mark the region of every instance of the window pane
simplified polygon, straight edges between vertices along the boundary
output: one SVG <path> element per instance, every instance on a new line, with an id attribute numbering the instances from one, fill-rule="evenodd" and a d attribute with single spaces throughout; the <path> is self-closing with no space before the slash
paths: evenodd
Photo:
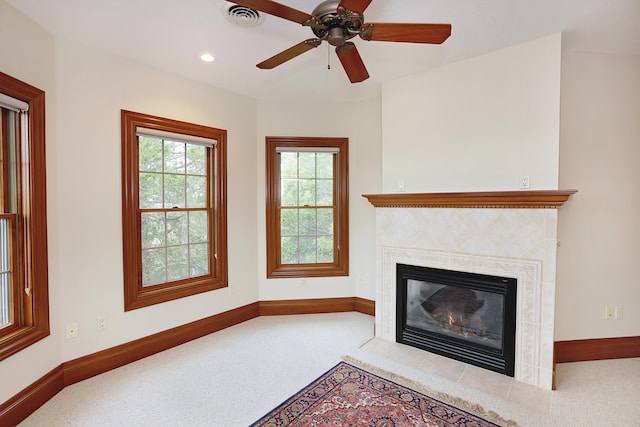
<path id="1" fill-rule="evenodd" d="M 206 147 L 192 144 L 186 144 L 187 158 L 186 173 L 192 175 L 206 175 Z"/>
<path id="2" fill-rule="evenodd" d="M 297 153 L 291 152 L 285 152 L 280 154 L 280 174 L 281 178 L 297 178 L 298 176 L 297 172 L 298 166 L 298 160 Z"/>
<path id="3" fill-rule="evenodd" d="M 10 315 L 11 311 L 10 286 L 10 260 L 9 255 L 10 243 L 9 220 L 3 217 L 0 221 L 0 328 L 8 325 L 12 322 Z"/>
<path id="4" fill-rule="evenodd" d="M 2 272 L 0 275 L 0 328 L 11 324 L 11 315 L 10 317 L 11 310 L 10 287 L 10 272 Z"/>
<path id="5" fill-rule="evenodd" d="M 149 248 L 163 246 L 165 245 L 165 214 L 162 212 L 143 212 L 141 221 L 142 225 L 142 248 Z"/>
<path id="6" fill-rule="evenodd" d="M 316 263 L 316 237 L 300 237 L 299 241 L 300 249 L 299 248 L 300 263 Z"/>
<path id="7" fill-rule="evenodd" d="M 206 207 L 206 177 L 202 176 L 186 176 L 187 188 L 187 207 L 197 208 L 202 207 Z"/>
<path id="8" fill-rule="evenodd" d="M 209 267 L 208 246 L 205 242 L 205 244 L 201 244 L 189 245 L 190 273 L 192 277 L 203 275 L 209 273 Z"/>
<path id="9" fill-rule="evenodd" d="M 50 335 L 51 328 L 49 312 L 47 237 L 46 193 L 46 167 L 45 94 L 42 90 L 0 72 L 0 92 L 28 104 L 28 111 L 16 112 L 0 107 L 0 214 L 9 221 L 8 229 L 0 232 L 0 258 L 8 257 L 10 272 L 0 273 L 0 325 L 5 325 L 0 330 L 0 360 L 4 360 Z M 130 197 L 136 202 L 134 208 L 138 208 L 138 194 L 129 192 Z M 136 173 L 131 174 L 131 180 L 138 182 L 137 161 L 135 165 Z M 127 134 L 135 136 L 135 131 Z"/>
<path id="10" fill-rule="evenodd" d="M 348 233 L 348 138 L 266 137 L 266 175 L 267 181 L 266 214 L 267 278 L 290 277 L 319 277 L 348 275 L 349 238 Z M 343 250 L 337 251 L 338 244 Z"/>
<path id="11" fill-rule="evenodd" d="M 124 263 L 124 293 L 125 311 L 132 310 L 228 286 L 227 217 L 226 196 L 222 190 L 227 188 L 226 131 L 196 124 L 122 110 L 122 195 L 124 258 L 129 261 Z M 215 145 L 201 145 L 183 140 L 181 134 L 217 141 Z M 157 130 L 159 134 L 140 144 L 140 137 L 135 134 L 145 128 Z M 145 180 L 149 181 L 145 188 L 131 194 L 130 189 L 144 185 Z"/>
<path id="12" fill-rule="evenodd" d="M 10 270 L 9 258 L 10 242 L 9 219 L 5 218 L 0 218 L 0 272 L 4 272 Z"/>
<path id="13" fill-rule="evenodd" d="M 163 160 L 162 162 L 163 151 L 163 139 L 140 136 L 139 139 L 139 167 L 140 171 L 162 172 Z"/>
<path id="14" fill-rule="evenodd" d="M 189 243 L 200 243 L 208 241 L 208 211 L 195 211 L 193 212 L 189 212 Z"/>
<path id="15" fill-rule="evenodd" d="M 187 212 L 167 212 L 166 217 L 166 246 L 179 245 L 188 243 L 188 231 Z"/>
<path id="16" fill-rule="evenodd" d="M 186 161 L 185 144 L 180 142 L 169 141 L 165 140 L 164 149 L 164 173 L 172 173 L 185 174 L 185 165 Z"/>
<path id="17" fill-rule="evenodd" d="M 333 235 L 333 224 L 334 220 L 333 215 L 333 209 L 328 208 L 326 209 L 317 209 L 317 235 Z"/>
<path id="18" fill-rule="evenodd" d="M 316 178 L 316 153 L 301 152 L 298 153 L 299 157 L 298 176 L 301 178 Z"/>
<path id="19" fill-rule="evenodd" d="M 316 181 L 317 189 L 317 199 L 316 204 L 319 206 L 333 206 L 333 180 L 323 179 Z"/>
<path id="20" fill-rule="evenodd" d="M 317 162 L 317 166 L 316 170 L 317 178 L 332 179 L 333 177 L 333 160 L 334 154 L 330 153 L 317 153 L 316 162 Z"/>
<path id="21" fill-rule="evenodd" d="M 299 220 L 300 224 L 299 229 L 299 233 L 302 237 L 302 235 L 316 235 L 317 231 L 316 216 L 316 209 L 299 209 Z"/>
<path id="22" fill-rule="evenodd" d="M 2 197 L 0 197 L 0 212 L 7 213 L 16 213 L 19 211 L 18 206 L 18 199 L 20 191 L 19 186 L 19 170 L 20 168 L 18 156 L 21 151 L 20 140 L 18 134 L 20 126 L 20 115 L 12 111 L 6 109 L 0 108 L 0 124 L 4 129 L 6 135 L 0 135 L 0 141 L 5 138 L 0 145 L 4 145 L 4 149 L 0 151 L 0 190 Z"/>
<path id="23" fill-rule="evenodd" d="M 300 206 L 316 206 L 315 184 L 315 180 L 309 179 L 301 179 L 298 186 L 299 188 L 299 202 Z"/>
<path id="24" fill-rule="evenodd" d="M 298 206 L 298 180 L 294 179 L 285 179 L 281 181 L 281 206 Z"/>
<path id="25" fill-rule="evenodd" d="M 281 259 L 283 264 L 291 264 L 298 263 L 298 237 L 281 237 Z"/>
<path id="26" fill-rule="evenodd" d="M 162 182 L 162 175 L 157 173 L 140 173 L 139 176 L 140 183 L 139 188 L 139 207 L 143 209 L 146 208 L 161 208 L 163 199 Z"/>
<path id="27" fill-rule="evenodd" d="M 142 285 L 147 286 L 165 282 L 166 280 L 166 248 L 159 248 L 157 249 L 147 249 L 142 251 Z"/>
<path id="28" fill-rule="evenodd" d="M 322 263 L 326 263 L 333 262 L 334 259 L 333 254 L 333 236 L 320 236 L 317 240 L 317 262 Z"/>
<path id="29" fill-rule="evenodd" d="M 181 208 L 185 207 L 185 187 L 186 183 L 184 175 L 178 175 L 164 174 L 164 208 L 170 208 L 177 207 Z"/>
<path id="30" fill-rule="evenodd" d="M 188 254 L 188 245 L 172 247 L 167 248 L 167 280 L 172 281 L 184 279 L 189 277 Z"/>
<path id="31" fill-rule="evenodd" d="M 298 233 L 298 209 L 281 209 L 281 236 L 296 236 Z"/>

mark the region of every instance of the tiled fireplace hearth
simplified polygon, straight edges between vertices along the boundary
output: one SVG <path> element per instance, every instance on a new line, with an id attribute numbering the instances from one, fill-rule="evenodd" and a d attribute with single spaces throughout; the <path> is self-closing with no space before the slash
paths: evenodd
<path id="1" fill-rule="evenodd" d="M 433 193 L 409 194 L 365 195 L 376 208 L 376 233 L 377 258 L 376 285 L 376 337 L 392 342 L 396 342 L 396 264 L 403 264 L 517 278 L 515 380 L 548 390 L 552 389 L 557 239 L 557 210 L 575 191 L 565 191 L 536 191 L 465 193 Z"/>

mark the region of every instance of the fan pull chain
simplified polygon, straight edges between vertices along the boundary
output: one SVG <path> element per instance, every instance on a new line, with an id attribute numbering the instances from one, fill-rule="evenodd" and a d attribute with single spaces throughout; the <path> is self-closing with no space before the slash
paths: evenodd
<path id="1" fill-rule="evenodd" d="M 327 50 L 328 54 L 327 58 L 328 62 L 328 68 L 326 69 L 330 70 L 331 68 L 330 61 L 331 55 L 330 46 L 331 45 L 327 44 Z"/>

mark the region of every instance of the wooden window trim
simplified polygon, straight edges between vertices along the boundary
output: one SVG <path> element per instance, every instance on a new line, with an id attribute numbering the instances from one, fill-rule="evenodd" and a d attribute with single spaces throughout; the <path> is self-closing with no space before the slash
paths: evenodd
<path id="1" fill-rule="evenodd" d="M 227 248 L 226 165 L 226 132 L 225 130 L 144 114 L 121 110 L 122 130 L 122 198 L 123 232 L 124 302 L 125 311 L 136 309 L 221 288 L 228 286 Z M 142 286 L 141 256 L 141 225 L 138 218 L 139 212 L 139 173 L 137 136 L 136 131 L 138 127 L 214 139 L 217 141 L 214 157 L 213 183 L 217 186 L 212 191 L 214 198 L 211 204 L 214 226 L 210 228 L 211 254 L 210 261 L 213 267 L 209 275 L 145 287 Z"/>
<path id="2" fill-rule="evenodd" d="M 19 174 L 21 178 L 19 203 L 19 211 L 16 216 L 17 256 L 15 262 L 19 271 L 18 288 L 20 299 L 16 308 L 15 325 L 0 332 L 0 361 L 32 345 L 50 334 L 48 280 L 47 222 L 46 195 L 45 107 L 45 92 L 10 76 L 0 72 L 0 92 L 29 104 L 28 119 L 29 136 L 27 143 L 28 147 L 21 147 L 20 152 L 28 152 L 28 158 L 22 157 Z M 23 290 L 29 288 L 29 295 Z"/>
<path id="3" fill-rule="evenodd" d="M 349 217 L 348 176 L 348 138 L 294 137 L 266 137 L 266 250 L 267 278 L 323 277 L 336 276 L 347 276 L 349 272 L 349 230 L 348 221 Z M 334 246 L 335 259 L 334 263 L 302 264 L 281 264 L 280 259 L 280 225 L 278 211 L 280 201 L 279 174 L 276 147 L 283 146 L 299 148 L 328 147 L 338 148 L 337 160 L 338 164 L 337 173 L 336 193 L 338 210 L 335 234 L 337 240 Z M 341 247 L 336 247 L 338 241 Z"/>

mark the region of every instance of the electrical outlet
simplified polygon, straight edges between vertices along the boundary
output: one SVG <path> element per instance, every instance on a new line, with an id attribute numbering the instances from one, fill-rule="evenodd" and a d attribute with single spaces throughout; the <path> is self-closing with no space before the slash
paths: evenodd
<path id="1" fill-rule="evenodd" d="M 102 331 L 106 329 L 106 318 L 104 317 L 99 317 L 97 320 L 97 329 L 98 331 Z"/>
<path id="2" fill-rule="evenodd" d="M 78 336 L 78 327 L 77 323 L 70 323 L 66 325 L 66 338 L 69 339 L 74 338 Z"/>
<path id="3" fill-rule="evenodd" d="M 521 176 L 520 177 L 520 189 L 529 189 L 530 187 L 530 179 L 529 175 L 523 175 Z"/>
<path id="4" fill-rule="evenodd" d="M 605 318 L 606 320 L 610 320 L 614 319 L 614 310 L 613 306 L 606 306 L 605 309 Z"/>
<path id="5" fill-rule="evenodd" d="M 405 184 L 404 180 L 400 180 L 398 183 L 398 191 L 400 192 L 404 192 L 405 190 Z"/>

